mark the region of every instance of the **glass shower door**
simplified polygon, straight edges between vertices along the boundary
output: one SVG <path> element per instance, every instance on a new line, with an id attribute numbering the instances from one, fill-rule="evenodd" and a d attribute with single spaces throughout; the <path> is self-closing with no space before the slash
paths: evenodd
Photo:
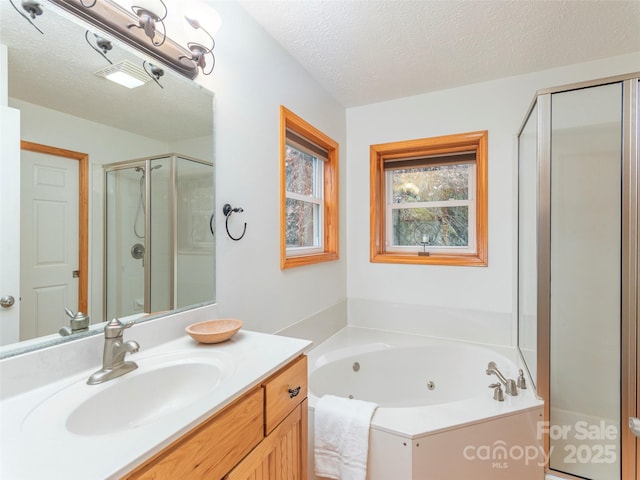
<path id="1" fill-rule="evenodd" d="M 518 213 L 519 217 L 518 228 L 518 345 L 535 387 L 537 383 L 537 372 L 538 356 L 537 345 L 538 341 L 537 330 L 537 257 L 538 232 L 537 227 L 538 178 L 537 171 L 538 107 L 536 103 L 532 109 L 518 137 Z"/>
<path id="2" fill-rule="evenodd" d="M 176 210 L 177 216 L 176 247 L 176 299 L 175 306 L 179 308 L 185 306 L 209 301 L 215 295 L 215 281 L 214 220 L 213 216 L 214 196 L 214 188 L 213 168 L 211 164 L 190 159 L 182 158 L 178 156 L 176 160 Z"/>
<path id="3" fill-rule="evenodd" d="M 550 409 L 549 413 L 550 469 L 594 480 L 613 480 L 621 478 L 621 361 L 622 197 L 622 83 L 606 85 L 558 93 L 551 95 L 551 151 L 550 174 L 551 203 L 550 218 L 550 358 L 549 381 Z"/>
<path id="4" fill-rule="evenodd" d="M 144 312 L 145 275 L 144 258 L 146 247 L 145 218 L 146 207 L 144 163 L 106 171 L 105 238 L 105 308 L 107 320 Z"/>
<path id="5" fill-rule="evenodd" d="M 149 252 L 148 258 L 149 264 L 146 270 L 147 296 L 146 300 L 147 310 L 151 314 L 174 309 L 174 295 L 173 291 L 174 279 L 173 265 L 174 261 L 174 227 L 174 216 L 173 165 L 172 156 L 149 159 L 149 166 L 150 198 L 149 221 L 150 237 L 148 242 Z"/>

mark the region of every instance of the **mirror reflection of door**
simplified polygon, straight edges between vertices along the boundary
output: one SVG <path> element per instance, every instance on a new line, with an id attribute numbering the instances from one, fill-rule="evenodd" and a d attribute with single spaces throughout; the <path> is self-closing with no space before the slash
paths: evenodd
<path id="1" fill-rule="evenodd" d="M 20 234 L 22 241 L 20 264 L 21 305 L 20 316 L 20 341 L 56 332 L 69 321 L 65 315 L 65 308 L 87 312 L 88 217 L 87 178 L 88 155 L 82 153 L 21 141 L 21 221 Z"/>

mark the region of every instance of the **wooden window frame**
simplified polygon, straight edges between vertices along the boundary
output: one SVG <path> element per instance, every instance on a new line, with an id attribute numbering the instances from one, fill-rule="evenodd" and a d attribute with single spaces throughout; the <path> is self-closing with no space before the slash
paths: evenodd
<path id="1" fill-rule="evenodd" d="M 377 263 L 420 264 L 458 266 L 487 266 L 488 260 L 488 131 L 481 131 L 373 145 L 370 146 L 370 262 Z M 475 151 L 476 176 L 475 185 L 476 208 L 475 229 L 475 253 L 441 253 L 433 252 L 428 256 L 421 256 L 415 253 L 390 252 L 386 250 L 386 178 L 384 164 L 386 159 L 407 159 Z"/>
<path id="2" fill-rule="evenodd" d="M 286 108 L 281 105 L 280 110 L 280 268 L 284 269 L 330 261 L 339 259 L 339 215 L 338 162 L 339 154 L 338 143 Z M 286 236 L 286 133 L 287 129 L 292 131 L 327 151 L 327 157 L 323 169 L 323 246 L 321 252 L 298 255 L 287 255 Z"/>

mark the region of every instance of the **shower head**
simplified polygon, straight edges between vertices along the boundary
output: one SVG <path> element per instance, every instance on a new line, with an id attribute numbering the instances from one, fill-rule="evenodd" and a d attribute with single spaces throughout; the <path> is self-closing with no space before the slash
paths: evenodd
<path id="1" fill-rule="evenodd" d="M 141 172 L 142 174 L 142 178 L 144 178 L 146 173 L 145 171 L 145 167 L 141 166 L 136 166 L 135 169 L 136 172 Z M 161 168 L 163 166 L 159 164 L 160 165 L 156 165 L 150 168 L 150 171 Z"/>

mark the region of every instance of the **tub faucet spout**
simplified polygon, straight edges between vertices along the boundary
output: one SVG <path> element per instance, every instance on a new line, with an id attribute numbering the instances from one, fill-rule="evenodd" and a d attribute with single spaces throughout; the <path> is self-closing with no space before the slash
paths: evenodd
<path id="1" fill-rule="evenodd" d="M 505 388 L 505 392 L 509 395 L 516 396 L 518 395 L 517 388 L 515 380 L 505 378 L 503 374 L 499 371 L 495 362 L 489 362 L 486 372 L 487 376 L 493 374 L 497 376 L 498 380 L 503 384 Z"/>

